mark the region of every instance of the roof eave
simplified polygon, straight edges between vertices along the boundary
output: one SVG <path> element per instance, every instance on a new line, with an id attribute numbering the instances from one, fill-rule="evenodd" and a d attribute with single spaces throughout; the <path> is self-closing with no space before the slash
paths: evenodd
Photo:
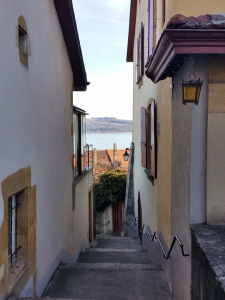
<path id="1" fill-rule="evenodd" d="M 169 74 L 167 71 L 170 65 L 174 61 L 176 56 L 186 55 L 193 54 L 225 54 L 225 29 L 165 29 L 162 34 L 159 40 L 155 51 L 151 60 L 146 70 L 146 76 L 156 83 L 161 80 L 172 76 L 168 76 L 165 74 Z"/>
<path id="2" fill-rule="evenodd" d="M 64 38 L 69 58 L 71 66 L 73 72 L 74 90 L 85 91 L 87 88 L 88 83 L 87 80 L 85 67 L 83 59 L 81 47 L 77 28 L 75 16 L 72 3 L 72 0 L 54 0 L 56 10 L 62 31 Z"/>
<path id="3" fill-rule="evenodd" d="M 130 12 L 129 27 L 128 36 L 127 53 L 126 62 L 133 62 L 133 54 L 134 42 L 135 34 L 136 20 L 137 4 L 137 0 L 131 0 L 130 7 Z"/>

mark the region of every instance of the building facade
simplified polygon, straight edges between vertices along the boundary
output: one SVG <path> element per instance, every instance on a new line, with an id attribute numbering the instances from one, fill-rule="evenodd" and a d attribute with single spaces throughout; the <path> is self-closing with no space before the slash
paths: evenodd
<path id="1" fill-rule="evenodd" d="M 222 131 L 224 119 L 224 105 L 223 90 L 224 86 L 225 22 L 224 14 L 225 6 L 221 1 L 212 2 L 208 1 L 177 1 L 131 0 L 129 29 L 127 53 L 127 62 L 133 62 L 133 132 L 134 154 L 133 170 L 134 174 L 134 208 L 138 221 L 142 246 L 149 249 L 156 268 L 163 268 L 173 299 L 215 299 L 207 298 L 206 291 L 198 291 L 205 282 L 193 285 L 194 278 L 192 273 L 195 253 L 192 252 L 191 225 L 196 224 L 223 225 L 225 220 L 224 215 L 224 188 L 222 182 L 225 176 L 224 169 L 224 135 Z M 181 80 L 189 81 L 189 76 L 195 76 L 203 81 L 199 103 L 183 105 Z M 176 240 L 170 256 L 166 257 L 172 244 Z M 161 247 L 166 251 L 163 255 Z"/>
<path id="2" fill-rule="evenodd" d="M 82 130 L 73 125 L 73 91 L 85 91 L 88 84 L 77 30 L 75 17 L 71 0 L 21 1 L 15 2 L 10 0 L 0 3 L 0 21 L 2 29 L 0 34 L 1 46 L 0 62 L 1 66 L 1 77 L 0 81 L 1 93 L 0 101 L 1 105 L 0 116 L 0 224 L 0 298 L 4 299 L 10 296 L 21 296 L 25 297 L 40 296 L 52 275 L 61 261 L 68 262 L 75 262 L 82 247 L 87 247 L 92 240 L 92 170 L 88 168 L 75 172 L 74 156 L 75 152 L 73 137 L 75 133 Z M 85 153 L 80 151 L 77 156 L 81 156 Z M 81 161 L 81 157 L 76 158 Z"/>

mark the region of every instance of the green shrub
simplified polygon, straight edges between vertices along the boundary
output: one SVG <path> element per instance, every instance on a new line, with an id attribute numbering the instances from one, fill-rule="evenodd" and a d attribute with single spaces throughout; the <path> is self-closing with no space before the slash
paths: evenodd
<path id="1" fill-rule="evenodd" d="M 95 200 L 96 209 L 99 210 L 103 210 L 106 206 L 112 202 L 116 203 L 124 200 L 125 198 L 126 186 L 126 177 L 127 173 L 125 171 L 119 170 L 109 170 L 100 176 L 98 182 L 94 184 Z"/>

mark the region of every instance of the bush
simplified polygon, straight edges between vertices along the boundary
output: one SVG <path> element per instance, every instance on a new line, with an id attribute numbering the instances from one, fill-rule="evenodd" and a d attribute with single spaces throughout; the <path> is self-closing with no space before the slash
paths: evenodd
<path id="1" fill-rule="evenodd" d="M 99 210 L 103 210 L 108 204 L 112 202 L 116 203 L 124 200 L 125 198 L 126 186 L 126 177 L 127 173 L 125 171 L 119 170 L 109 170 L 100 176 L 98 182 L 94 184 L 95 197 L 95 201 L 96 209 Z"/>

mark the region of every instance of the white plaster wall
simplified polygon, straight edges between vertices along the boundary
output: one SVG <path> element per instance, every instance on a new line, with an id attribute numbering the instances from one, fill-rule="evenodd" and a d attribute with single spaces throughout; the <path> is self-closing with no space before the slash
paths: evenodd
<path id="1" fill-rule="evenodd" d="M 32 185 L 37 185 L 37 265 L 38 275 L 37 279 L 39 282 L 61 249 L 66 247 L 68 241 L 71 237 L 70 229 L 76 229 L 77 236 L 69 252 L 74 252 L 78 242 L 87 236 L 87 227 L 82 227 L 83 215 L 87 215 L 86 209 L 87 203 L 82 202 L 84 196 L 80 190 L 78 194 L 78 198 L 82 195 L 81 200 L 77 200 L 77 210 L 72 214 L 72 171 L 71 167 L 72 147 L 71 125 L 72 121 L 72 110 L 70 102 L 72 87 L 73 77 L 64 41 L 54 5 L 53 0 L 38 1 L 22 0 L 18 1 L 9 0 L 0 2 L 0 23 L 1 27 L 0 36 L 0 63 L 1 67 L 0 88 L 0 167 L 0 182 L 20 168 L 31 166 L 32 178 Z M 31 56 L 29 56 L 29 68 L 25 67 L 19 60 L 19 54 L 15 38 L 19 15 L 23 15 L 26 21 L 31 44 Z M 3 219 L 3 198 L 0 190 L 0 226 Z M 74 224 L 78 217 L 78 226 Z"/>
<path id="2" fill-rule="evenodd" d="M 70 232 L 70 240 L 72 243 L 69 249 L 68 248 L 69 243 L 66 244 L 64 248 L 69 254 L 73 256 L 76 249 L 74 249 L 74 245 L 79 245 L 84 238 L 89 245 L 89 193 L 91 190 L 92 202 L 92 222 L 93 220 L 93 194 L 92 190 L 93 174 L 91 169 L 79 182 L 75 187 L 75 210 L 73 213 L 73 218 L 72 229 Z"/>
<path id="3" fill-rule="evenodd" d="M 139 88 L 135 81 L 136 75 L 135 67 L 136 55 L 136 41 L 139 35 L 139 31 L 141 27 L 141 22 L 143 22 L 145 27 L 144 32 L 144 47 L 145 51 L 144 58 L 144 62 L 146 62 L 148 53 L 147 46 L 148 33 L 147 28 L 148 24 L 147 1 L 142 1 L 137 3 L 137 12 L 136 27 L 134 47 L 134 54 L 133 58 L 134 64 L 133 76 L 134 80 L 133 91 L 133 140 L 135 148 L 134 149 L 134 204 L 135 216 L 138 216 L 138 206 L 137 202 L 138 198 L 138 191 L 140 191 L 141 200 L 142 206 L 142 220 L 143 224 L 148 224 L 153 231 L 157 229 L 157 225 L 156 200 L 156 189 L 155 189 L 157 180 L 154 180 L 154 186 L 148 178 L 144 170 L 141 166 L 141 149 L 140 145 L 141 139 L 141 132 L 140 107 L 144 107 L 147 108 L 147 105 L 150 98 L 153 98 L 157 100 L 157 90 L 155 85 L 144 75 L 143 78 L 143 85 Z"/>

